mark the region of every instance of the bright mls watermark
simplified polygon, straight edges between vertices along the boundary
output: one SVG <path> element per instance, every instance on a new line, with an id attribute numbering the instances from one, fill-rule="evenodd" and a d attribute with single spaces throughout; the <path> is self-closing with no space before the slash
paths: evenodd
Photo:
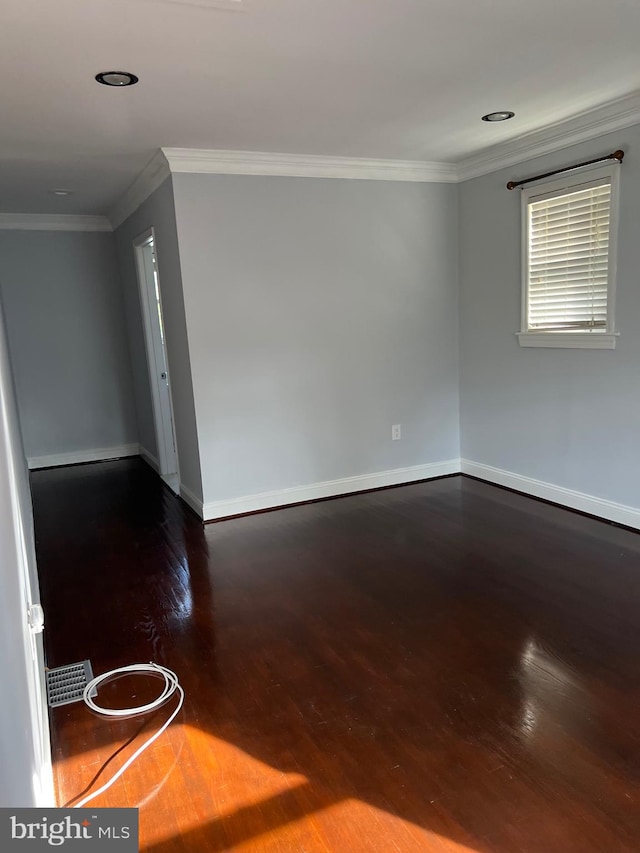
<path id="1" fill-rule="evenodd" d="M 132 808 L 76 809 L 0 808 L 0 851 L 49 851 L 53 848 L 74 851 L 113 851 L 117 853 L 138 853 L 138 810 Z"/>

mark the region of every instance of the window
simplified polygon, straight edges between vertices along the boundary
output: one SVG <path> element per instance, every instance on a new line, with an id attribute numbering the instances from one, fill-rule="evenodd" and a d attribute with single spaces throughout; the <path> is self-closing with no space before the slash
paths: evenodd
<path id="1" fill-rule="evenodd" d="M 518 336 L 521 346 L 600 348 L 614 348 L 617 335 L 614 330 L 614 291 L 617 190 L 619 164 L 586 172 L 580 177 L 573 176 L 528 188 L 522 194 L 523 240 L 523 311 L 522 330 Z"/>

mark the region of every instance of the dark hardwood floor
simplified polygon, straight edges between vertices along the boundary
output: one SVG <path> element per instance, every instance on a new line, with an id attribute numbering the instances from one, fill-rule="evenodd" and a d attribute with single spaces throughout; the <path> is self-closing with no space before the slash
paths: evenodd
<path id="1" fill-rule="evenodd" d="M 36 528 L 49 667 L 91 658 L 95 672 L 152 659 L 177 671 L 187 695 L 178 720 L 96 804 L 140 807 L 141 848 L 149 853 L 243 851 L 360 853 L 430 851 L 578 853 L 640 850 L 640 535 L 468 479 L 455 477 L 226 521 L 204 527 L 138 459 L 32 473 Z M 140 719 L 106 721 L 79 704 L 56 709 L 51 716 L 59 802 L 63 803 L 83 789 L 105 759 L 135 731 Z M 125 679 L 101 692 L 101 700 L 129 704 L 150 692 L 143 680 Z M 106 771 L 107 777 L 135 747 L 136 741 Z M 169 713 L 168 707 L 148 725 L 152 732 Z"/>

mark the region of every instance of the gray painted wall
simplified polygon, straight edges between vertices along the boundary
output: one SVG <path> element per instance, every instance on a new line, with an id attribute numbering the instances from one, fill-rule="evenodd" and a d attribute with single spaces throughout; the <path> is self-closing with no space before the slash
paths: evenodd
<path id="1" fill-rule="evenodd" d="M 640 288 L 637 281 L 640 268 L 640 127 L 636 126 L 502 171 L 465 182 L 460 189 L 461 232 L 460 245 L 461 296 L 460 313 L 461 362 L 461 432 L 463 457 L 567 488 L 636 507 L 640 506 L 637 475 L 640 468 Z M 616 351 L 519 348 L 515 335 L 520 323 L 520 195 L 505 189 L 505 182 L 605 154 L 620 147 L 626 152 L 621 174 L 620 224 L 618 250 L 617 328 L 620 333 Z"/>
<path id="2" fill-rule="evenodd" d="M 28 457 L 36 457 L 112 447 L 137 442 L 137 425 L 130 374 L 130 363 L 124 324 L 122 294 L 117 272 L 113 235 L 108 233 L 23 231 L 4 230 L 0 232 L 0 286 L 3 299 L 25 448 Z"/>
<path id="3" fill-rule="evenodd" d="M 124 292 L 128 334 L 138 419 L 140 444 L 157 458 L 157 451 L 142 318 L 133 246 L 134 239 L 153 226 L 155 230 L 156 248 L 171 387 L 181 482 L 198 497 L 202 497 L 200 466 L 189 349 L 187 334 L 171 177 L 168 178 L 115 232 L 118 261 Z"/>
<path id="4" fill-rule="evenodd" d="M 458 456 L 457 187 L 450 185 L 235 176 L 177 175 L 173 176 L 177 222 L 203 476 L 204 501 L 214 501 L 333 479 L 450 459 Z M 402 441 L 391 442 L 391 424 L 402 423 Z"/>

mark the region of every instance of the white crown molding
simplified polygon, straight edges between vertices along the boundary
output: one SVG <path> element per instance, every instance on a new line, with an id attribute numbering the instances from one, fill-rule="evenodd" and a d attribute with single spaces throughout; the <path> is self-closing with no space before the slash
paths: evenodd
<path id="1" fill-rule="evenodd" d="M 532 131 L 494 146 L 462 160 L 457 163 L 459 182 L 486 174 L 551 153 L 581 142 L 640 123 L 640 91 L 636 91 L 622 97 L 547 126 L 538 130 Z"/>
<path id="2" fill-rule="evenodd" d="M 25 230 L 58 231 L 112 232 L 111 224 L 106 217 L 97 215 L 38 214 L 10 213 L 0 213 L 0 230 Z"/>
<path id="3" fill-rule="evenodd" d="M 170 175 L 169 165 L 162 151 L 159 149 L 139 175 L 109 212 L 108 217 L 114 230 L 126 220 Z"/>
<path id="4" fill-rule="evenodd" d="M 174 148 L 162 148 L 172 173 L 181 173 L 328 178 L 415 182 L 441 182 L 452 183 L 457 181 L 457 167 L 447 163 L 358 158 L 245 151 Z"/>
<path id="5" fill-rule="evenodd" d="M 486 481 L 591 515 L 630 527 L 640 529 L 640 508 L 621 504 L 542 481 L 481 463 L 461 459 L 461 473 Z"/>
<path id="6" fill-rule="evenodd" d="M 527 161 L 597 137 L 640 123 L 640 90 L 542 128 L 526 133 L 454 163 L 327 156 L 216 149 L 161 148 L 109 213 L 108 217 L 114 229 L 125 221 L 171 173 L 327 178 L 436 183 L 457 183 Z"/>
<path id="7" fill-rule="evenodd" d="M 326 481 L 269 492 L 210 502 L 198 503 L 197 507 L 189 501 L 181 485 L 181 494 L 206 522 L 222 518 L 341 495 L 446 476 L 460 472 L 460 459 L 453 459 L 444 461 Z"/>

